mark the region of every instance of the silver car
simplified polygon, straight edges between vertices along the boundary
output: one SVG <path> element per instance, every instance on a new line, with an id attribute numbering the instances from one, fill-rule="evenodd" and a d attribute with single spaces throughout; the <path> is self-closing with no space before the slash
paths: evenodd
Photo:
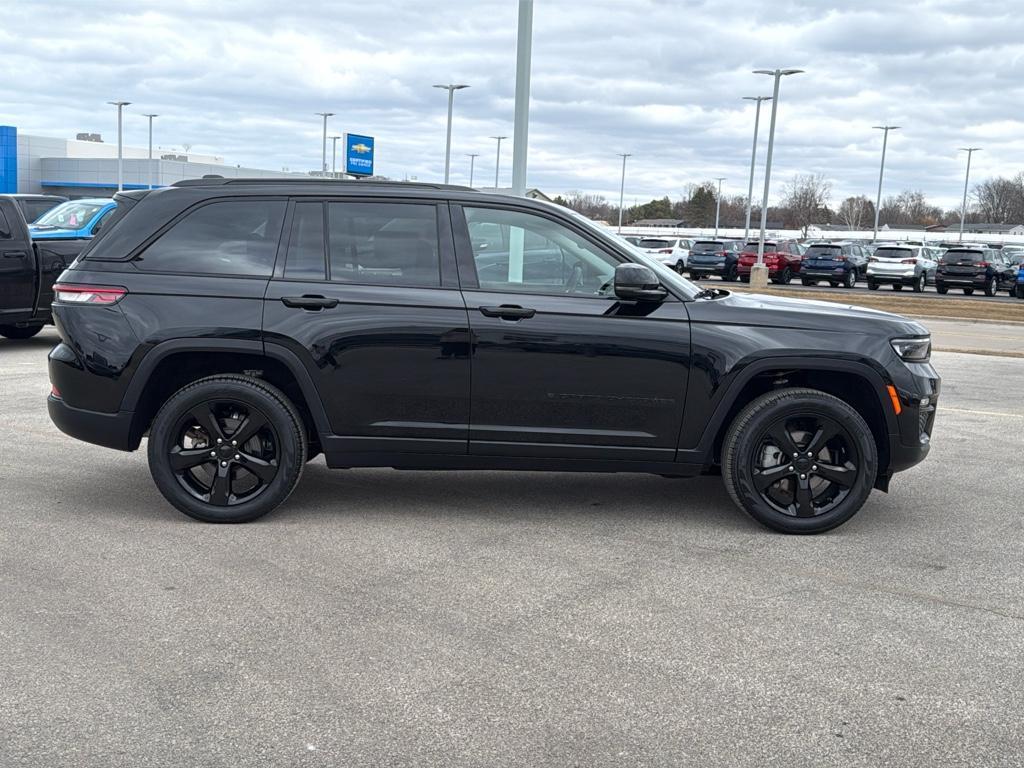
<path id="1" fill-rule="evenodd" d="M 923 292 L 928 282 L 933 280 L 937 264 L 935 250 L 927 246 L 903 244 L 883 244 L 878 247 L 868 261 L 866 273 L 867 286 L 871 290 L 877 290 L 881 284 L 891 284 L 894 290 L 900 290 L 905 286 L 912 288 L 914 292 Z"/>

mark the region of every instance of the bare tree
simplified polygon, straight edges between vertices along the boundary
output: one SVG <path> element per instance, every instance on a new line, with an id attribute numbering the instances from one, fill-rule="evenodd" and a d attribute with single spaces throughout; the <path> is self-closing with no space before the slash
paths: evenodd
<path id="1" fill-rule="evenodd" d="M 840 205 L 837 212 L 840 221 L 850 230 L 858 230 L 873 223 L 874 205 L 867 197 L 861 195 L 846 198 Z"/>
<path id="2" fill-rule="evenodd" d="M 808 228 L 828 214 L 827 205 L 831 195 L 831 183 L 821 174 L 809 174 L 805 175 L 797 175 L 784 187 L 784 199 L 782 205 L 787 211 L 789 217 L 802 231 L 803 237 L 807 236 Z"/>
<path id="3" fill-rule="evenodd" d="M 1013 179 L 998 177 L 984 181 L 974 187 L 973 194 L 978 210 L 984 221 L 994 223 L 1019 223 L 1024 220 L 1024 175 L 1019 174 Z"/>

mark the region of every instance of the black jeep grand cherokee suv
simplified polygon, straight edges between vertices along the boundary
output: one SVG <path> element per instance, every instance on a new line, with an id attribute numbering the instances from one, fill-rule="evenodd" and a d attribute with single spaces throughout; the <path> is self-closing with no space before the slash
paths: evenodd
<path id="1" fill-rule="evenodd" d="M 558 206 L 453 187 L 373 182 L 205 179 L 158 190 L 121 193 L 116 217 L 60 278 L 52 311 L 63 342 L 50 353 L 50 418 L 69 436 L 131 452 L 146 434 L 152 477 L 169 502 L 189 516 L 212 522 L 248 522 L 279 506 L 294 488 L 305 462 L 322 451 L 330 467 L 384 466 L 405 469 L 491 469 L 640 472 L 685 476 L 720 472 L 734 501 L 765 526 L 792 533 L 825 532 L 852 517 L 875 487 L 886 491 L 891 476 L 926 457 L 939 388 L 926 328 L 895 315 L 822 303 L 700 289 L 665 266 L 628 248 L 600 228 Z"/>

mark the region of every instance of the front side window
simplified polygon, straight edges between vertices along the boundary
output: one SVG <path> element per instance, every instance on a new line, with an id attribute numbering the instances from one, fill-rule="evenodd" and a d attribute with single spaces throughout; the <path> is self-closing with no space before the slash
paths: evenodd
<path id="1" fill-rule="evenodd" d="M 286 203 L 276 200 L 245 199 L 218 201 L 194 209 L 177 222 L 136 258 L 138 268 L 148 271 L 215 274 L 220 275 L 270 276 L 273 269 Z"/>
<path id="2" fill-rule="evenodd" d="M 367 284 L 430 287 L 440 287 L 440 268 L 436 206 L 429 204 L 378 202 L 329 202 L 328 207 L 329 249 L 329 280 L 338 282 Z"/>
<path id="3" fill-rule="evenodd" d="M 480 288 L 484 290 L 535 293 L 554 293 L 610 297 L 615 268 L 619 262 L 577 233 L 550 219 L 526 212 L 470 207 L 464 208 Z M 483 233 L 496 231 L 500 232 L 500 238 L 484 240 Z"/>

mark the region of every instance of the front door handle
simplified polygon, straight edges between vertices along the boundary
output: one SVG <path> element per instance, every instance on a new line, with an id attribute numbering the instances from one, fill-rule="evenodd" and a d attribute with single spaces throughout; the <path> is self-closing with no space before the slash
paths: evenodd
<path id="1" fill-rule="evenodd" d="M 518 320 L 532 317 L 536 314 L 536 310 L 531 308 L 525 308 L 515 305 L 503 305 L 499 306 L 480 306 L 479 311 L 484 315 L 488 317 L 497 317 L 510 320 Z"/>
<path id="2" fill-rule="evenodd" d="M 327 308 L 332 308 L 337 306 L 339 302 L 337 298 L 329 298 L 321 296 L 308 295 L 300 296 L 282 297 L 281 300 L 284 305 L 288 307 L 317 311 Z"/>

